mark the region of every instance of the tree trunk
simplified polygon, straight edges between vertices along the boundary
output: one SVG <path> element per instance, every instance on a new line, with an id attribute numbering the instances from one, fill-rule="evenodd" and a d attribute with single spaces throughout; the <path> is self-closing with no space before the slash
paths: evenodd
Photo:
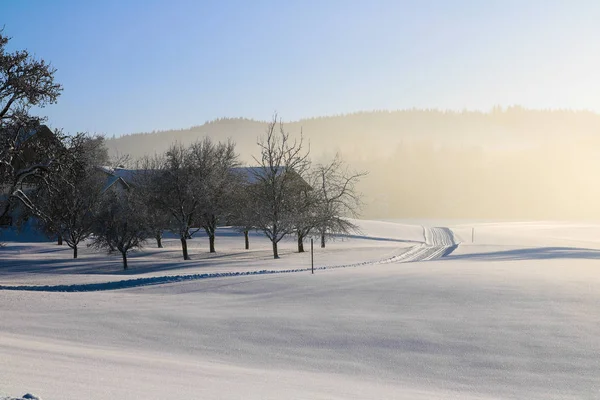
<path id="1" fill-rule="evenodd" d="M 321 233 L 321 248 L 325 248 L 325 233 L 323 230 Z"/>
<path id="2" fill-rule="evenodd" d="M 188 260 L 190 259 L 188 253 L 187 245 L 187 241 L 186 237 L 181 237 L 181 241 L 182 247 L 183 256 L 184 260 Z"/>
<path id="3" fill-rule="evenodd" d="M 57 241 L 57 245 L 62 246 L 63 244 L 63 238 L 61 234 L 58 234 Z"/>
<path id="4" fill-rule="evenodd" d="M 156 239 L 158 249 L 159 248 L 163 248 L 162 241 L 162 236 L 160 232 L 158 232 L 155 237 Z"/>
<path id="5" fill-rule="evenodd" d="M 210 235 L 209 236 L 209 252 L 211 253 L 215 253 L 215 236 L 216 235 L 212 234 Z"/>
<path id="6" fill-rule="evenodd" d="M 73 258 L 76 259 L 77 259 L 78 255 L 78 250 L 77 245 L 74 245 L 73 248 Z"/>
<path id="7" fill-rule="evenodd" d="M 245 249 L 248 250 L 249 248 L 249 234 L 248 230 L 246 230 L 244 231 L 245 245 Z"/>
<path id="8" fill-rule="evenodd" d="M 278 246 L 277 242 L 273 241 L 272 243 L 273 251 L 273 255 L 274 259 L 278 259 L 279 258 L 278 251 Z"/>
<path id="9" fill-rule="evenodd" d="M 128 268 L 127 260 L 127 256 L 126 252 L 122 252 L 123 268 L 125 270 L 129 269 Z"/>
<path id="10" fill-rule="evenodd" d="M 303 240 L 303 236 L 302 235 L 298 234 L 297 238 L 298 242 L 298 252 L 300 253 L 304 252 Z"/>

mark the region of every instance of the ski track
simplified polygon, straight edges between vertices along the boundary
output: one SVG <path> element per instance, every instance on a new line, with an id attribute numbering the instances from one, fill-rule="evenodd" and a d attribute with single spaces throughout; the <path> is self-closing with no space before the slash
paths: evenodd
<path id="1" fill-rule="evenodd" d="M 103 291 L 164 284 L 191 281 L 204 279 L 243 276 L 306 272 L 311 270 L 311 267 L 283 270 L 263 270 L 239 272 L 229 272 L 165 276 L 86 284 L 58 285 L 22 285 L 16 286 L 0 285 L 0 290 L 27 291 L 54 292 L 80 292 Z M 325 266 L 315 267 L 314 271 L 357 267 L 371 265 L 379 265 L 393 263 L 404 263 L 435 260 L 449 255 L 459 246 L 451 229 L 445 227 L 423 228 L 425 242 L 408 248 L 399 254 L 380 260 L 333 266 Z"/>

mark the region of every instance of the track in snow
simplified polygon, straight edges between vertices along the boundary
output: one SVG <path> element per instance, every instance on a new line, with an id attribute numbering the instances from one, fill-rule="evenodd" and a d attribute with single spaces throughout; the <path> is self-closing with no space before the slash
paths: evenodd
<path id="1" fill-rule="evenodd" d="M 112 290 L 155 285 L 215 278 L 256 275 L 266 275 L 286 273 L 305 272 L 310 271 L 311 267 L 285 270 L 262 270 L 238 272 L 230 272 L 184 275 L 175 275 L 156 277 L 131 279 L 125 280 L 86 284 L 58 285 L 48 285 L 44 286 L 24 285 L 16 286 L 0 285 L 0 290 L 55 292 L 83 292 Z M 425 243 L 414 246 L 398 255 L 386 259 L 356 263 L 344 265 L 315 267 L 314 270 L 324 270 L 396 263 L 403 263 L 434 260 L 448 255 L 459 246 L 450 228 L 433 228 L 423 227 Z"/>
<path id="2" fill-rule="evenodd" d="M 425 243 L 411 247 L 405 252 L 392 258 L 387 262 L 399 262 L 401 263 L 408 262 L 427 261 L 436 259 L 447 256 L 455 250 L 458 246 L 453 233 L 449 228 L 441 227 L 432 228 L 424 227 L 423 226 L 424 232 Z"/>

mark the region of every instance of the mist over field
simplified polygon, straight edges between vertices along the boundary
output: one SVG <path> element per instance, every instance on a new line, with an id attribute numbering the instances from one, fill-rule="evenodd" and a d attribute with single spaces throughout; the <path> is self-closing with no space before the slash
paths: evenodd
<path id="1" fill-rule="evenodd" d="M 301 132 L 309 140 L 313 162 L 327 161 L 338 151 L 353 169 L 370 171 L 359 187 L 365 196 L 364 218 L 441 218 L 546 219 L 600 219 L 600 188 L 594 181 L 600 170 L 600 115 L 585 111 L 553 110 L 535 110 L 518 107 L 496 107 L 488 112 L 423 110 L 375 111 L 286 122 L 283 114 L 284 129 L 297 138 Z M 190 143 L 205 136 L 218 140 L 234 139 L 243 164 L 254 165 L 252 157 L 257 154 L 256 139 L 264 134 L 267 122 L 238 118 L 223 118 L 185 129 L 134 134 L 108 139 L 107 144 L 112 154 L 129 154 L 133 160 L 144 155 L 163 152 L 173 142 Z"/>

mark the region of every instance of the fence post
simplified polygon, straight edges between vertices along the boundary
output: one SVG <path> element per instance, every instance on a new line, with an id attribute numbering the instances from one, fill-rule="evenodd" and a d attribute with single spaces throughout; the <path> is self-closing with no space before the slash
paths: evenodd
<path id="1" fill-rule="evenodd" d="M 314 274 L 314 264 L 313 247 L 313 238 L 311 238 L 311 274 Z"/>

